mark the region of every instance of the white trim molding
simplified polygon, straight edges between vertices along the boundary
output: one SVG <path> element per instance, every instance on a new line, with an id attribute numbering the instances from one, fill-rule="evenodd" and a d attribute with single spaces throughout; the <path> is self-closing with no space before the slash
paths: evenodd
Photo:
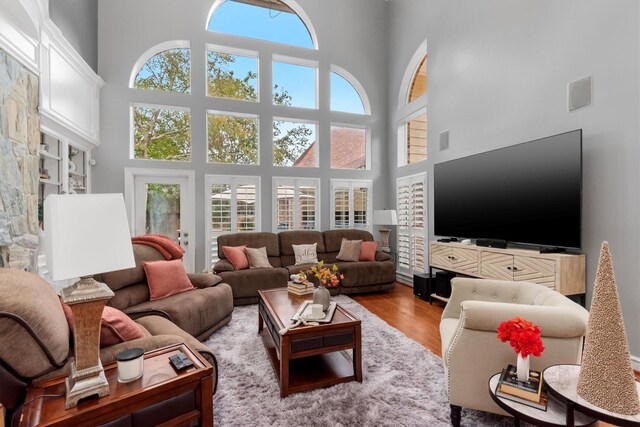
<path id="1" fill-rule="evenodd" d="M 369 99 L 367 94 L 363 86 L 355 76 L 343 68 L 338 66 L 334 64 L 331 64 L 330 69 L 331 72 L 336 74 L 345 79 L 355 90 L 357 94 L 358 94 L 363 105 L 365 115 L 371 115 L 371 107 Z"/>

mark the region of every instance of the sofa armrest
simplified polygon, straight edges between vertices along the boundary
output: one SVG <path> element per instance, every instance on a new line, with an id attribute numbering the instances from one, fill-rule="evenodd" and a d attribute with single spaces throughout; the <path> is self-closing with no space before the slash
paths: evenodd
<path id="1" fill-rule="evenodd" d="M 206 288 L 217 285 L 218 283 L 222 282 L 222 278 L 214 274 L 202 273 L 187 273 L 188 277 L 194 287 L 199 288 Z"/>
<path id="2" fill-rule="evenodd" d="M 500 323 L 518 316 L 540 327 L 542 337 L 570 338 L 581 337 L 585 335 L 588 319 L 588 312 L 581 307 L 559 306 L 545 306 L 479 301 L 464 301 L 461 305 L 461 317 L 465 328 L 475 330 L 497 332 Z"/>
<path id="3" fill-rule="evenodd" d="M 226 271 L 234 271 L 234 268 L 230 261 L 226 259 L 220 259 L 215 263 L 213 267 L 213 271 L 217 273 L 219 272 Z"/>
<path id="4" fill-rule="evenodd" d="M 387 253 L 385 253 L 381 251 L 376 251 L 375 256 L 375 260 L 378 261 L 388 261 L 392 259 L 391 255 Z"/>

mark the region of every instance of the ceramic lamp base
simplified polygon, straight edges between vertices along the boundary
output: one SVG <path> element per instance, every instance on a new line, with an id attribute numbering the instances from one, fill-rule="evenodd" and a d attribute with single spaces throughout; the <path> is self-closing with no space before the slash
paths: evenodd
<path id="1" fill-rule="evenodd" d="M 381 228 L 380 230 L 379 228 L 380 237 L 381 251 L 386 252 L 390 252 L 389 239 L 391 229 Z"/>

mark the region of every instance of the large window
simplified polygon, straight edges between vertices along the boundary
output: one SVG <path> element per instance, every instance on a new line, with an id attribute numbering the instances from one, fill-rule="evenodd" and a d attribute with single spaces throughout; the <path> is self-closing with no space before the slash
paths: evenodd
<path id="1" fill-rule="evenodd" d="M 272 191 L 274 219 L 273 217 L 273 231 L 296 230 L 320 230 L 319 202 L 320 192 L 320 183 L 319 179 L 307 179 L 295 178 L 273 177 L 273 193 Z"/>
<path id="2" fill-rule="evenodd" d="M 365 106 L 360 93 L 354 88 L 353 84 L 340 74 L 332 70 L 330 77 L 331 92 L 330 93 L 330 107 L 332 111 L 337 111 L 358 114 L 366 114 Z"/>
<path id="3" fill-rule="evenodd" d="M 137 89 L 146 89 L 180 93 L 189 93 L 191 89 L 190 49 L 186 48 L 176 48 L 165 50 L 157 53 L 144 63 L 136 74 L 133 87 Z"/>
<path id="4" fill-rule="evenodd" d="M 231 49 L 227 49 L 220 47 L 212 47 L 207 54 L 207 95 L 213 97 L 250 101 L 259 101 L 258 80 L 258 66 L 257 53 Z M 242 54 L 235 54 L 230 52 L 242 52 Z"/>
<path id="5" fill-rule="evenodd" d="M 306 167 L 318 167 L 318 157 L 316 124 L 299 122 L 283 119 L 273 121 L 273 166 Z"/>
<path id="6" fill-rule="evenodd" d="M 426 173 L 397 179 L 396 192 L 396 201 L 398 221 L 398 235 L 397 239 L 398 263 L 397 270 L 398 280 L 410 283 L 414 272 L 424 272 L 426 267 L 425 245 L 427 240 L 426 203 Z"/>
<path id="7" fill-rule="evenodd" d="M 398 122 L 398 166 L 413 164 L 427 159 L 428 152 L 427 137 L 427 65 L 426 44 L 425 42 L 414 55 L 407 70 L 401 88 L 398 114 L 400 118 Z"/>
<path id="8" fill-rule="evenodd" d="M 371 230 L 372 201 L 371 194 L 372 182 L 368 180 L 335 180 L 331 179 L 331 229 L 341 229 L 354 228 Z"/>
<path id="9" fill-rule="evenodd" d="M 313 65 L 302 65 L 288 62 L 274 61 L 272 73 L 273 89 L 273 105 L 280 105 L 305 108 L 317 108 L 317 66 Z"/>
<path id="10" fill-rule="evenodd" d="M 191 160 L 191 136 L 190 131 L 191 125 L 190 114 L 188 110 L 169 107 L 163 108 L 157 108 L 153 106 L 135 105 L 132 107 L 133 127 L 133 147 L 132 158 L 136 159 L 157 160 L 187 161 Z"/>
<path id="11" fill-rule="evenodd" d="M 260 231 L 260 181 L 260 177 L 242 176 L 234 177 L 219 175 L 205 175 L 205 190 L 207 195 L 206 206 L 206 217 L 210 223 L 207 229 L 208 255 L 209 265 L 213 265 L 217 259 L 218 250 L 217 243 L 217 237 L 226 233 Z"/>
<path id="12" fill-rule="evenodd" d="M 331 153 L 331 168 L 338 169 L 367 169 L 368 149 L 368 138 L 366 129 L 347 126 L 331 125 L 331 139 L 330 143 Z"/>
<path id="13" fill-rule="evenodd" d="M 210 112 L 208 116 L 208 162 L 213 163 L 219 163 L 253 165 L 258 164 L 258 121 L 257 116 L 216 112 Z"/>

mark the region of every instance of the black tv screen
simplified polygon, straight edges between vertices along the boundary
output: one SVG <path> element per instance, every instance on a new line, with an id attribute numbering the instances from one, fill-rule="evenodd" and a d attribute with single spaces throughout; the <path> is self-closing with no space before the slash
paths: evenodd
<path id="1" fill-rule="evenodd" d="M 581 248 L 582 133 L 581 129 L 566 133 L 515 145 L 434 165 L 434 235 L 446 237 L 500 239 L 511 243 L 569 248 Z"/>

